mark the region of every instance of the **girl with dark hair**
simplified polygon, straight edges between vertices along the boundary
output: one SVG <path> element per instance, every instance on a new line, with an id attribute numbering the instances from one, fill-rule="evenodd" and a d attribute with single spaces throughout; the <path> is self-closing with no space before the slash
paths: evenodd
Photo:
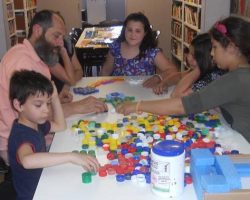
<path id="1" fill-rule="evenodd" d="M 243 135 L 249 143 L 250 141 L 250 133 L 249 135 L 250 125 L 249 121 L 250 117 L 250 94 L 249 96 L 250 87 L 250 23 L 240 18 L 234 17 L 229 17 L 216 23 L 210 31 L 212 44 L 212 49 L 211 54 L 218 67 L 223 70 L 228 70 L 228 72 L 199 91 L 183 97 L 149 101 L 142 101 L 122 104 L 117 107 L 117 112 L 127 114 L 134 112 L 147 112 L 162 115 L 179 115 L 197 113 L 214 108 L 219 107 L 223 116 L 230 126 Z"/>
<path id="2" fill-rule="evenodd" d="M 176 67 L 169 61 L 165 57 L 159 48 L 157 48 L 156 39 L 153 34 L 149 21 L 145 15 L 139 12 L 140 13 L 133 13 L 128 16 L 124 22 L 123 28 L 120 35 L 118 39 L 110 45 L 110 49 L 105 62 L 102 68 L 101 73 L 102 76 L 133 76 L 150 75 L 154 75 L 156 71 L 156 67 L 160 71 L 164 71 L 168 70 L 169 73 L 177 71 Z"/>
<path id="3" fill-rule="evenodd" d="M 211 55 L 212 45 L 210 36 L 208 33 L 204 33 L 197 36 L 192 40 L 190 47 L 186 51 L 186 62 L 188 66 L 193 70 L 185 75 L 178 83 L 171 95 L 173 97 L 175 97 L 187 95 L 194 91 L 197 91 L 208 85 L 210 83 L 218 78 L 226 72 L 225 70 L 218 69 L 214 63 Z"/>

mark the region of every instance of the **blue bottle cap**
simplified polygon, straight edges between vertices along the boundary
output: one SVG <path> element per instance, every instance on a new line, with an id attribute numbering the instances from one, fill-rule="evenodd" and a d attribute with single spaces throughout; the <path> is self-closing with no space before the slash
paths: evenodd
<path id="1" fill-rule="evenodd" d="M 158 143 L 153 146 L 152 151 L 156 154 L 162 156 L 176 156 L 181 155 L 184 151 L 184 147 L 183 143 L 179 142 L 180 141 L 170 140 L 166 140 Z"/>

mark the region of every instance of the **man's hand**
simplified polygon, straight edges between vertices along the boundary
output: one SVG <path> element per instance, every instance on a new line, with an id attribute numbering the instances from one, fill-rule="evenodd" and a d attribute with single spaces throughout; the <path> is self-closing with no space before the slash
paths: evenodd
<path id="1" fill-rule="evenodd" d="M 60 102 L 63 104 L 65 103 L 69 103 L 72 102 L 73 98 L 73 96 L 70 92 L 66 90 L 62 90 L 59 95 Z"/>
<path id="2" fill-rule="evenodd" d="M 136 112 L 136 108 L 137 102 L 133 103 L 135 102 L 127 102 L 125 103 L 119 104 L 116 108 L 116 112 L 126 115 L 131 114 L 129 113 L 134 113 Z"/>
<path id="3" fill-rule="evenodd" d="M 88 97 L 83 99 L 72 103 L 72 109 L 74 109 L 76 113 L 80 114 L 95 113 L 100 113 L 109 111 L 107 106 L 104 102 L 99 99 L 96 98 L 92 96 L 90 96 Z"/>

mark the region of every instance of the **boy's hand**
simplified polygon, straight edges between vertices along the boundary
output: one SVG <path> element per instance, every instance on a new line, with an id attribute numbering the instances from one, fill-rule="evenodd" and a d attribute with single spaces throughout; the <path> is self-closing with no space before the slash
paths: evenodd
<path id="1" fill-rule="evenodd" d="M 137 102 L 133 103 L 135 102 L 127 102 L 123 103 L 117 106 L 116 108 L 116 112 L 126 115 L 131 114 L 129 113 L 134 113 L 136 112 L 136 108 Z"/>
<path id="2" fill-rule="evenodd" d="M 72 153 L 72 158 L 71 162 L 74 164 L 82 166 L 85 170 L 89 171 L 96 172 L 99 170 L 100 165 L 96 158 L 90 155 L 83 154 L 79 153 Z"/>

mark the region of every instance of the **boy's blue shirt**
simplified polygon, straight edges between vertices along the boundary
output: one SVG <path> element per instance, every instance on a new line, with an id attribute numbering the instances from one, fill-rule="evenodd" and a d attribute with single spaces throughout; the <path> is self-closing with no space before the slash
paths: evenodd
<path id="1" fill-rule="evenodd" d="M 17 200 L 27 200 L 32 199 L 36 189 L 42 170 L 42 168 L 34 169 L 26 169 L 22 166 L 18 160 L 17 155 L 17 151 L 20 146 L 25 143 L 30 143 L 32 146 L 34 152 L 46 152 L 45 138 L 44 136 L 49 133 L 50 129 L 50 122 L 45 122 L 44 124 L 38 125 L 38 131 L 35 130 L 22 124 L 19 124 L 17 118 L 13 123 L 8 143 L 8 147 L 9 159 L 10 164 L 13 175 L 13 184 L 17 193 Z"/>

